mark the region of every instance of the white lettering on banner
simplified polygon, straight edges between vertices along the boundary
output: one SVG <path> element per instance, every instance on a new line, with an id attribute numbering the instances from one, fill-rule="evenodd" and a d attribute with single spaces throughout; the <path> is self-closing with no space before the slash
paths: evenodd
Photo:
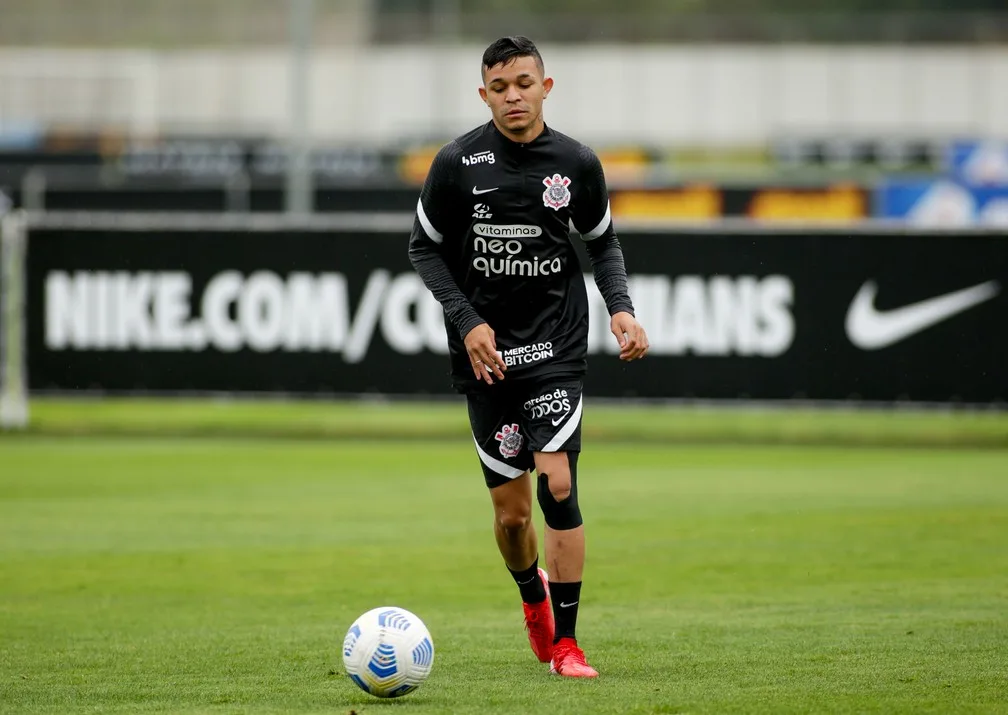
<path id="1" fill-rule="evenodd" d="M 212 276 L 199 296 L 193 294 L 193 278 L 186 272 L 50 272 L 46 277 L 44 291 L 44 341 L 49 350 L 199 351 L 209 348 L 228 353 L 240 350 L 338 353 L 349 363 L 363 362 L 377 334 L 397 354 L 448 353 L 442 309 L 415 273 L 392 274 L 379 269 L 368 275 L 361 297 L 351 306 L 346 275 L 337 273 L 280 275 L 266 270 L 247 275 L 227 270 Z M 648 332 L 652 355 L 747 356 L 773 357 L 789 350 L 795 337 L 793 282 L 787 276 L 679 276 L 635 274 L 629 277 L 629 289 L 639 318 Z M 618 353 L 618 345 L 609 330 L 609 317 L 591 274 L 584 274 L 590 302 L 589 353 Z M 535 364 L 555 357 L 553 342 L 547 341 L 502 350 L 502 359 L 510 367 Z M 486 262 L 501 261 L 514 272 L 517 260 L 497 257 L 518 254 L 518 240 L 479 238 Z"/>
<path id="2" fill-rule="evenodd" d="M 226 272 L 217 275 L 208 285 L 203 295 L 202 308 L 205 329 L 209 335 L 210 343 L 217 349 L 224 352 L 232 352 L 241 349 L 243 342 L 242 334 L 239 326 L 230 319 L 230 306 L 237 301 L 242 289 L 242 276 L 237 272 Z M 190 334 L 198 334 L 200 326 L 194 325 L 190 327 Z M 199 344 L 194 339 L 193 344 Z"/>
<path id="3" fill-rule="evenodd" d="M 294 273 L 286 277 L 264 270 L 246 276 L 232 270 L 211 277 L 199 302 L 199 315 L 192 315 L 192 277 L 185 272 L 50 272 L 45 279 L 45 345 L 51 350 L 84 350 L 199 351 L 210 347 L 227 353 L 240 350 L 341 353 L 345 362 L 358 363 L 365 359 L 377 329 L 393 350 L 410 355 L 425 349 L 442 355 L 448 352 L 442 309 L 415 273 L 404 273 L 393 278 L 387 271 L 371 272 L 355 311 L 351 311 L 345 275 Z"/>
<path id="4" fill-rule="evenodd" d="M 175 272 L 161 274 L 160 279 L 156 282 L 152 305 L 154 331 L 160 338 L 160 346 L 165 349 L 178 350 L 183 348 L 186 342 L 185 324 L 190 314 L 189 297 L 191 286 L 191 279 L 188 274 Z M 96 287 L 108 284 L 99 283 Z"/>
<path id="5" fill-rule="evenodd" d="M 286 302 L 284 348 L 288 351 L 304 350 L 314 352 L 326 350 L 339 351 L 349 332 L 349 317 L 348 296 L 345 276 L 338 274 L 325 274 L 318 277 L 305 273 L 293 273 L 287 279 L 288 298 Z"/>
<path id="6" fill-rule="evenodd" d="M 698 276 L 682 276 L 676 279 L 663 275 L 632 275 L 628 280 L 628 288 L 638 319 L 647 331 L 651 355 L 675 355 L 726 356 L 731 355 L 772 357 L 785 353 L 793 343 L 795 328 L 791 307 L 794 299 L 794 285 L 788 277 L 776 275 L 759 278 L 751 276 L 706 278 Z M 589 353 L 619 353 L 619 348 L 609 329 L 609 316 L 591 274 L 585 274 L 590 303 Z"/>
<path id="7" fill-rule="evenodd" d="M 88 339 L 86 332 L 91 321 L 88 315 L 88 308 L 85 292 L 87 284 L 82 281 L 73 281 L 66 273 L 52 273 L 47 277 L 45 304 L 46 308 L 45 321 L 45 337 L 47 348 L 54 350 L 59 350 L 71 345 L 86 343 Z"/>
<path id="8" fill-rule="evenodd" d="M 238 300 L 238 321 L 246 342 L 249 347 L 258 352 L 268 352 L 276 349 L 280 342 L 284 315 L 284 285 L 276 274 L 265 272 L 257 272 L 248 277 Z"/>
<path id="9" fill-rule="evenodd" d="M 350 333 L 343 351 L 345 361 L 351 363 L 358 363 L 362 361 L 370 344 L 380 312 L 382 299 L 389 282 L 389 272 L 382 270 L 372 272 L 368 280 L 355 317 L 350 328 Z"/>
<path id="10" fill-rule="evenodd" d="M 383 303 L 380 323 L 382 336 L 390 347 L 398 353 L 410 355 L 420 353 L 425 349 L 442 354 L 447 354 L 448 350 L 443 311 L 440 305 L 431 295 L 422 281 L 414 274 L 405 273 L 399 275 L 391 281 Z"/>
<path id="11" fill-rule="evenodd" d="M 144 349 L 154 347 L 153 326 L 149 319 L 148 306 L 152 298 L 155 279 L 152 273 L 141 273 L 135 277 L 123 272 L 116 275 L 115 295 L 117 299 L 109 307 L 112 312 L 118 308 L 117 334 L 116 349 L 126 350 L 134 346 Z"/>
<path id="12" fill-rule="evenodd" d="M 45 341 L 48 348 L 55 350 L 84 346 L 90 349 L 125 350 L 131 348 L 148 349 L 157 347 L 156 328 L 164 329 L 168 344 L 177 340 L 178 293 L 187 291 L 188 275 L 179 273 L 103 273 L 95 274 L 79 273 L 72 277 L 65 273 L 55 272 L 48 275 L 45 291 Z M 155 296 L 168 303 L 154 315 L 150 309 Z M 188 297 L 182 296 L 183 307 Z"/>

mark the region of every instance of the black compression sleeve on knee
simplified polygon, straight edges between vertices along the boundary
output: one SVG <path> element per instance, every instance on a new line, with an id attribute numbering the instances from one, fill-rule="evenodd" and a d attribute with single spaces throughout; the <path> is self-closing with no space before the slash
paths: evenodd
<path id="1" fill-rule="evenodd" d="M 571 476 L 571 485 L 570 494 L 563 500 L 557 501 L 549 490 L 548 475 L 544 473 L 538 474 L 537 497 L 547 526 L 555 530 L 570 530 L 582 525 L 583 521 L 577 498 L 577 452 L 568 452 L 568 459 Z"/>

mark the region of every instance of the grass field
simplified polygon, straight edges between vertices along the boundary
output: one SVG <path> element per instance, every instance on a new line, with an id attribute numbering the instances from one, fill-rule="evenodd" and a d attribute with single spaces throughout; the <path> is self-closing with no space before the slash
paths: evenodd
<path id="1" fill-rule="evenodd" d="M 35 399 L 32 404 L 32 433 L 47 435 L 277 437 L 295 438 L 465 440 L 471 435 L 464 406 L 459 400 L 433 402 L 239 400 L 225 399 L 105 399 Z M 716 444 L 807 444 L 873 446 L 970 446 L 1008 449 L 1008 411 L 866 410 L 846 408 L 672 406 L 659 404 L 627 406 L 588 401 L 585 412 L 583 432 L 589 443 Z"/>
<path id="2" fill-rule="evenodd" d="M 696 713 L 817 712 L 890 713 L 1008 712 L 1008 451 L 1001 449 L 911 449 L 863 447 L 621 444 L 615 438 L 584 454 L 580 463 L 581 500 L 589 527 L 589 556 L 578 636 L 601 676 L 595 683 L 552 679 L 527 649 L 515 587 L 494 550 L 489 505 L 471 446 L 465 439 L 362 441 L 272 439 L 251 429 L 257 439 L 65 436 L 78 430 L 54 427 L 51 421 L 28 436 L 0 437 L 0 711 L 34 713 L 133 712 L 216 713 Z M 433 673 L 422 689 L 398 701 L 371 700 L 342 674 L 339 647 L 351 621 L 368 607 L 396 604 L 422 615 L 437 647 Z"/>

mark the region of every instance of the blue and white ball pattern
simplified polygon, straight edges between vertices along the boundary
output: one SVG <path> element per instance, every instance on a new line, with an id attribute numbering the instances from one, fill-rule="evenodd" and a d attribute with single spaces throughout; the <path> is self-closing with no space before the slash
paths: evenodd
<path id="1" fill-rule="evenodd" d="M 429 631 L 419 617 L 405 609 L 389 606 L 372 609 L 363 614 L 351 625 L 346 634 L 342 651 L 345 670 L 350 679 L 363 690 L 376 697 L 389 698 L 399 697 L 417 689 L 429 677 L 434 659 L 434 646 Z"/>

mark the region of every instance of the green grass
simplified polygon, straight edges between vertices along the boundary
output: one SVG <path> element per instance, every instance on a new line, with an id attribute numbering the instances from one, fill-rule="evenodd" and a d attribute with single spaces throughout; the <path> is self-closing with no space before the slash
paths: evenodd
<path id="1" fill-rule="evenodd" d="M 144 399 L 67 400 L 39 398 L 31 403 L 31 432 L 48 435 L 215 436 L 368 439 L 468 439 L 469 427 L 464 406 L 457 400 L 428 403 L 397 403 L 354 401 L 331 401 Z M 584 436 L 590 443 L 723 444 L 814 444 L 876 446 L 963 446 L 1008 448 L 1008 412 L 892 410 L 862 411 L 854 409 L 770 408 L 729 408 L 657 405 L 628 407 L 609 403 L 592 403 L 589 396 L 584 419 Z"/>
<path id="2" fill-rule="evenodd" d="M 578 635 L 601 676 L 596 682 L 558 681 L 533 659 L 522 631 L 517 592 L 494 549 L 489 502 L 468 441 L 370 443 L 270 440 L 31 437 L 0 440 L 0 713 L 531 713 L 1008 713 L 1008 452 L 1001 450 L 607 445 L 587 450 L 580 463 L 581 502 L 591 531 Z M 437 646 L 433 674 L 419 692 L 387 703 L 366 697 L 342 674 L 339 647 L 351 620 L 370 607 L 392 603 L 422 615 Z"/>

